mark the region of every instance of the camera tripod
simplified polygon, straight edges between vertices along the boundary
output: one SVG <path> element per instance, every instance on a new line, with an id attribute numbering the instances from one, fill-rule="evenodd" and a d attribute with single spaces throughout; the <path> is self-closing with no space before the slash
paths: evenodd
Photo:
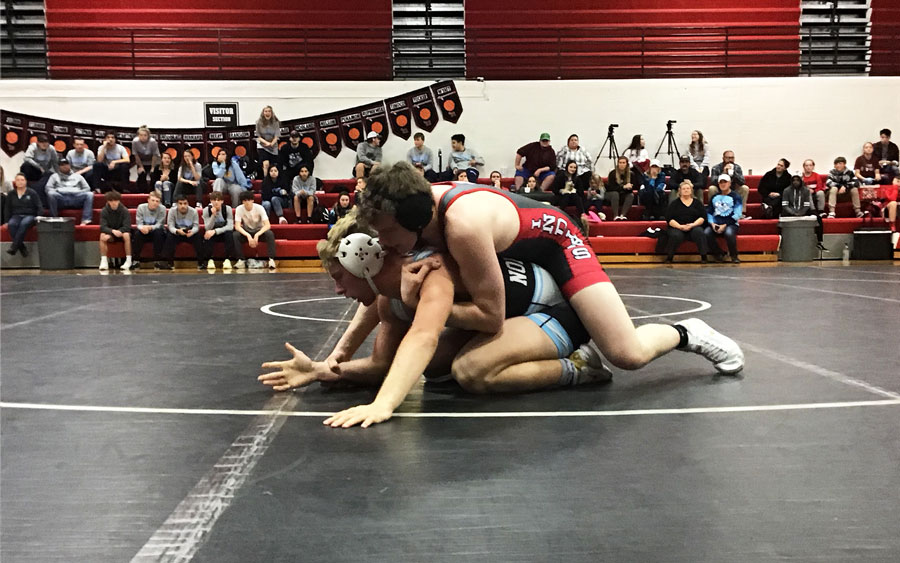
<path id="1" fill-rule="evenodd" d="M 609 149 L 607 158 L 614 160 L 618 158 L 619 154 L 614 135 L 614 129 L 620 125 L 617 124 L 609 124 L 608 131 L 606 139 L 600 149 L 594 163 L 595 166 L 603 154 L 604 149 L 608 143 Z"/>
<path id="2" fill-rule="evenodd" d="M 673 123 L 677 123 L 677 121 L 672 120 L 668 120 L 667 125 L 667 129 L 653 158 L 657 158 L 662 151 L 663 144 L 666 143 L 666 149 L 665 153 L 668 155 L 673 167 L 677 167 L 677 162 L 680 157 L 680 153 L 677 147 L 672 128 Z"/>

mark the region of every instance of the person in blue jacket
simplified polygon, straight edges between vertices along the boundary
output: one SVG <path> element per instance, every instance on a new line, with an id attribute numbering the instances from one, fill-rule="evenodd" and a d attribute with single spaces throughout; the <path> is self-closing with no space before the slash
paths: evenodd
<path id="1" fill-rule="evenodd" d="M 739 228 L 739 220 L 742 214 L 743 203 L 739 195 L 731 190 L 731 177 L 724 173 L 719 175 L 718 180 L 719 191 L 710 200 L 707 211 L 708 221 L 705 231 L 709 246 L 717 261 L 724 262 L 724 255 L 716 240 L 716 236 L 724 236 L 729 250 L 729 254 L 733 263 L 739 263 L 737 248 L 737 236 Z"/>

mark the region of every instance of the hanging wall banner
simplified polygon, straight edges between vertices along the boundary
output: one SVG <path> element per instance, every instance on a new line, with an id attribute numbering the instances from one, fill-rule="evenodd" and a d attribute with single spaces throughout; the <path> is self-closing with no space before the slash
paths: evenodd
<path id="1" fill-rule="evenodd" d="M 338 116 L 336 115 L 321 116 L 315 119 L 322 151 L 327 154 L 336 158 L 340 152 L 342 147 L 341 138 L 341 129 Z"/>
<path id="2" fill-rule="evenodd" d="M 166 153 L 171 157 L 174 164 L 177 165 L 181 162 L 182 152 L 182 136 L 180 131 L 174 130 L 167 130 L 157 132 L 157 137 L 160 153 Z"/>
<path id="3" fill-rule="evenodd" d="M 228 144 L 225 131 L 217 130 L 206 132 L 205 144 L 206 162 L 214 162 L 220 150 L 228 150 Z"/>
<path id="4" fill-rule="evenodd" d="M 2 149 L 7 155 L 11 157 L 20 152 L 24 151 L 27 147 L 24 127 L 27 117 L 22 115 L 3 111 L 5 112 L 0 112 L 0 129 L 2 129 Z"/>
<path id="5" fill-rule="evenodd" d="M 320 146 L 315 120 L 304 120 L 296 123 L 293 130 L 297 130 L 301 136 L 301 142 L 308 146 L 314 159 L 320 153 Z"/>
<path id="6" fill-rule="evenodd" d="M 383 146 L 387 140 L 390 133 L 385 109 L 384 102 L 378 102 L 361 107 L 361 113 L 364 121 L 365 133 L 373 131 L 377 133 L 381 136 L 381 145 Z"/>
<path id="7" fill-rule="evenodd" d="M 439 107 L 444 120 L 453 123 L 457 123 L 462 112 L 462 107 L 457 90 L 453 81 L 443 81 L 430 86 Z"/>
<path id="8" fill-rule="evenodd" d="M 427 87 L 410 93 L 409 98 L 412 107 L 412 111 L 415 122 L 418 127 L 428 132 L 432 132 L 438 121 L 433 95 L 429 87 Z"/>
<path id="9" fill-rule="evenodd" d="M 42 118 L 28 117 L 26 121 L 26 125 L 25 132 L 28 139 L 26 147 L 37 141 L 36 136 L 40 133 L 44 133 L 49 135 L 49 130 L 48 122 Z"/>
<path id="10" fill-rule="evenodd" d="M 359 143 L 364 142 L 364 138 L 365 132 L 361 113 L 359 108 L 354 108 L 340 115 L 340 127 L 345 146 L 355 151 Z"/>
<path id="11" fill-rule="evenodd" d="M 193 155 L 196 162 L 199 162 L 202 166 L 208 163 L 207 152 L 205 145 L 205 139 L 204 130 L 195 130 L 185 131 L 182 135 L 182 142 L 183 150 L 190 150 Z"/>
<path id="12" fill-rule="evenodd" d="M 399 97 L 391 98 L 384 101 L 387 110 L 390 127 L 393 134 L 407 141 L 411 134 L 411 120 L 412 122 L 411 108 L 405 95 Z"/>
<path id="13" fill-rule="evenodd" d="M 250 126 L 237 129 L 227 130 L 227 136 L 232 154 L 242 158 L 247 158 L 256 161 L 255 126 Z"/>
<path id="14" fill-rule="evenodd" d="M 87 147 L 96 155 L 96 150 L 97 146 L 94 134 L 93 126 L 82 124 L 73 124 L 72 129 L 73 133 L 73 137 L 78 137 L 84 140 Z"/>
<path id="15" fill-rule="evenodd" d="M 51 124 L 50 137 L 51 143 L 59 154 L 63 156 L 72 148 L 72 134 L 74 126 L 67 123 L 58 122 Z"/>

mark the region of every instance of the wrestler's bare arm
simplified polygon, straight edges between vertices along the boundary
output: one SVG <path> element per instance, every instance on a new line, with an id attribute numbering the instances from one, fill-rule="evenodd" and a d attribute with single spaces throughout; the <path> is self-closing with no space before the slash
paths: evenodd
<path id="1" fill-rule="evenodd" d="M 332 352 L 329 356 L 327 360 L 335 362 L 349 361 L 358 349 L 379 323 L 379 314 L 375 305 L 367 306 L 359 304 L 356 313 Z"/>
<path id="2" fill-rule="evenodd" d="M 376 310 L 381 321 L 371 355 L 365 358 L 353 359 L 337 364 L 334 370 L 339 376 L 340 380 L 368 386 L 376 386 L 382 383 L 394 359 L 395 353 L 408 329 L 408 324 L 397 319 L 390 311 L 389 299 L 383 296 L 379 296 L 375 304 L 369 308 Z"/>

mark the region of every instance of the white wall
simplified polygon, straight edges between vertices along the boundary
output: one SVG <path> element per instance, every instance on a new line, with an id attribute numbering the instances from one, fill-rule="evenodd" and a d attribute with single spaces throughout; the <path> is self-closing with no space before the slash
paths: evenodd
<path id="1" fill-rule="evenodd" d="M 787 157 L 795 170 L 805 157 L 815 158 L 818 171 L 827 171 L 834 157 L 841 154 L 851 160 L 861 152 L 862 142 L 877 139 L 880 128 L 890 128 L 900 140 L 900 77 L 840 78 L 766 78 L 517 82 L 456 82 L 465 108 L 458 125 L 441 121 L 432 134 L 426 134 L 426 144 L 436 150 L 443 147 L 446 164 L 450 134 L 465 133 L 468 145 L 485 155 L 485 173 L 497 168 L 511 175 L 515 150 L 544 131 L 550 132 L 554 149 L 561 147 L 570 133 L 578 133 L 584 146 L 596 157 L 610 122 L 618 123 L 617 142 L 622 151 L 635 133 L 644 133 L 651 156 L 659 145 L 668 119 L 678 120 L 673 130 L 682 153 L 692 128 L 702 130 L 715 156 L 732 148 L 738 163 L 758 174 L 773 167 L 778 158 Z M 0 108 L 45 117 L 116 126 L 203 127 L 203 101 L 237 101 L 240 105 L 240 124 L 253 124 L 263 106 L 271 103 L 281 120 L 317 115 L 389 97 L 424 86 L 428 82 L 269 82 L 175 81 L 4 81 L 0 81 Z M 316 162 L 316 175 L 323 178 L 347 178 L 354 161 L 353 152 L 345 148 L 336 160 L 321 153 Z M 386 162 L 402 159 L 411 143 L 391 136 L 384 148 Z M 18 168 L 22 155 L 11 160 L 4 154 L 0 158 L 7 173 Z"/>

